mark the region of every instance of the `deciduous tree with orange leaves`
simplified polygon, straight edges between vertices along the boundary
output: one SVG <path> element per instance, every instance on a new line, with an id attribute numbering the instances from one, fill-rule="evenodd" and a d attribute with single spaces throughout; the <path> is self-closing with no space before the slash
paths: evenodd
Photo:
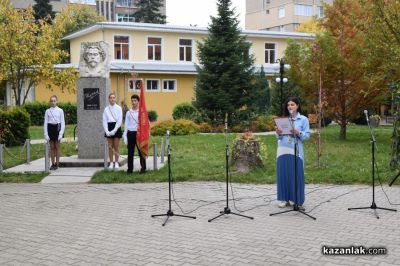
<path id="1" fill-rule="evenodd" d="M 373 71 L 381 62 L 371 61 L 369 43 L 367 42 L 365 32 L 359 30 L 359 23 L 365 20 L 365 14 L 360 2 L 352 0 L 335 0 L 332 6 L 326 6 L 326 16 L 323 22 L 325 32 L 317 34 L 316 39 L 308 42 L 301 42 L 291 41 L 286 52 L 287 62 L 292 66 L 289 72 L 290 77 L 305 91 L 309 101 L 317 104 L 320 79 L 322 84 L 323 101 L 326 105 L 326 111 L 340 126 L 339 139 L 346 140 L 346 130 L 349 122 L 360 115 L 364 109 L 374 108 L 382 99 L 386 91 L 384 77 Z"/>

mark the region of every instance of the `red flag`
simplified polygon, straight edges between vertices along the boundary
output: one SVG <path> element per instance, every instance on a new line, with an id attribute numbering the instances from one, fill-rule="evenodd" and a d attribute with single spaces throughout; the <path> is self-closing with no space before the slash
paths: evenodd
<path id="1" fill-rule="evenodd" d="M 143 86 L 143 81 L 140 81 L 140 94 L 139 107 L 138 120 L 137 140 L 137 144 L 143 156 L 146 158 L 148 157 L 149 142 L 150 136 L 150 123 L 148 118 L 148 114 L 145 102 L 145 98 Z"/>

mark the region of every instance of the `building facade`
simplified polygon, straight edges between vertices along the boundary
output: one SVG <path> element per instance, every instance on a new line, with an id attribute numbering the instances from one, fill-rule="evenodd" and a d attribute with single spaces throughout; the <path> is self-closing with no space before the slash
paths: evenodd
<path id="1" fill-rule="evenodd" d="M 249 30 L 285 31 L 292 32 L 296 30 L 300 24 L 310 19 L 314 16 L 320 18 L 324 16 L 324 4 L 332 4 L 334 0 L 246 0 L 246 5 L 245 28 Z"/>
<path id="2" fill-rule="evenodd" d="M 27 6 L 33 6 L 37 3 L 33 0 L 11 0 L 10 2 L 14 8 L 21 9 L 25 9 L 29 7 Z M 63 7 L 69 3 L 71 1 L 69 0 L 50 0 L 50 5 L 51 3 L 54 12 L 59 13 Z"/>
<path id="3" fill-rule="evenodd" d="M 108 21 L 113 22 L 135 22 L 135 18 L 134 14 L 137 10 L 136 4 L 137 0 L 51 0 L 50 3 L 52 6 L 54 12 L 59 13 L 63 7 L 69 4 L 84 4 L 89 6 L 96 10 L 98 14 L 104 16 Z M 33 6 L 36 2 L 33 0 L 10 0 L 13 6 L 18 9 L 26 9 L 29 5 Z M 161 14 L 166 15 L 166 0 L 162 0 L 163 4 L 159 11 Z"/>
<path id="4" fill-rule="evenodd" d="M 65 64 L 57 65 L 56 68 L 74 67 L 78 70 L 81 42 L 98 41 L 104 41 L 109 44 L 111 59 L 111 70 L 110 77 L 113 90 L 116 94 L 119 104 L 130 103 L 130 97 L 133 93 L 137 93 L 135 83 L 139 80 L 143 81 L 146 97 L 146 102 L 148 110 L 155 110 L 161 120 L 170 119 L 175 105 L 186 102 L 191 102 L 195 96 L 195 85 L 197 77 L 196 65 L 198 64 L 197 49 L 198 42 L 202 42 L 208 33 L 207 28 L 173 26 L 156 24 L 130 23 L 102 22 L 66 36 L 65 39 L 70 41 L 71 55 L 71 64 Z M 276 60 L 282 56 L 286 48 L 288 39 L 312 39 L 315 35 L 303 33 L 293 33 L 258 31 L 250 31 L 246 30 L 241 33 L 252 45 L 250 52 L 255 55 L 255 68 L 263 66 L 266 73 L 270 77 L 274 76 L 279 70 L 276 65 Z M 50 91 L 44 84 L 39 84 L 36 88 L 32 88 L 32 96 L 30 100 L 47 101 L 51 95 L 56 94 L 61 102 L 76 102 L 76 92 L 63 90 L 53 86 Z"/>

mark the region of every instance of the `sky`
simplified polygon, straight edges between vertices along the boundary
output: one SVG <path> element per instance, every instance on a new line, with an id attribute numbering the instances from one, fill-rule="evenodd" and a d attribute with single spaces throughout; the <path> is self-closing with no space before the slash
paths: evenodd
<path id="1" fill-rule="evenodd" d="M 216 4 L 217 0 L 166 0 L 167 4 L 167 23 L 173 25 L 188 26 L 192 25 L 196 25 L 199 27 L 207 27 L 210 21 L 210 16 L 215 16 L 217 13 L 217 8 Z M 236 11 L 239 16 L 240 23 L 240 27 L 244 28 L 245 18 L 245 0 L 232 0 L 232 6 L 236 7 Z"/>

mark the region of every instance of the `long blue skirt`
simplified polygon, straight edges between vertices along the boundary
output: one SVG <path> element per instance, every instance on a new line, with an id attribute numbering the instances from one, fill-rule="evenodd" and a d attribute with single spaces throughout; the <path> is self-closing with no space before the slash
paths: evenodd
<path id="1" fill-rule="evenodd" d="M 295 184 L 294 180 L 295 176 L 294 172 L 295 160 L 295 156 L 290 154 L 285 154 L 278 157 L 277 160 L 277 199 L 281 201 L 291 201 L 296 203 L 299 205 L 303 205 L 305 198 L 304 167 L 303 161 L 299 156 L 297 159 L 297 196 L 295 193 Z"/>

